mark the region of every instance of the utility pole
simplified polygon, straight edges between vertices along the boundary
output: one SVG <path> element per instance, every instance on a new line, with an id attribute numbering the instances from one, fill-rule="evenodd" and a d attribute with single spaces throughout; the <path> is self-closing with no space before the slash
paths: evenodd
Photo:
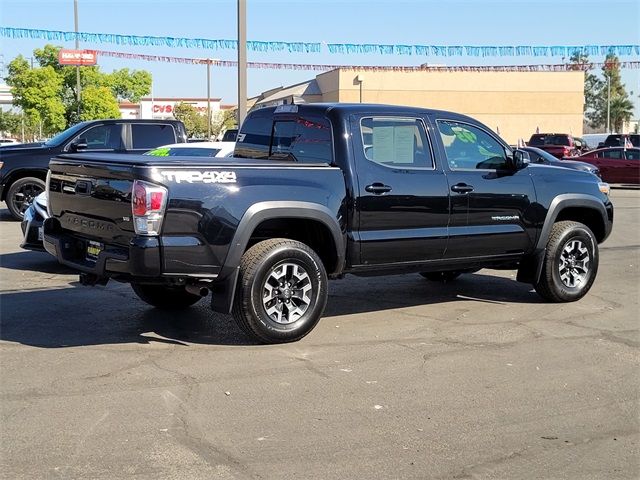
<path id="1" fill-rule="evenodd" d="M 611 133 L 610 124 L 610 115 L 611 93 L 611 73 L 609 70 L 609 74 L 607 76 L 608 89 L 607 104 L 607 133 Z"/>
<path id="2" fill-rule="evenodd" d="M 207 71 L 207 140 L 211 142 L 211 95 L 210 88 L 211 82 L 210 84 L 211 72 L 211 59 L 206 59 Z"/>
<path id="3" fill-rule="evenodd" d="M 76 34 L 75 39 L 75 49 L 79 51 L 78 27 L 78 0 L 74 0 L 74 29 Z M 80 67 L 76 65 L 77 92 L 77 106 L 78 122 L 80 115 L 81 90 L 80 71 Z"/>
<path id="4" fill-rule="evenodd" d="M 240 128 L 246 116 L 247 100 L 247 59 L 246 36 L 246 0 L 238 0 L 237 9 L 238 33 L 238 128 Z"/>

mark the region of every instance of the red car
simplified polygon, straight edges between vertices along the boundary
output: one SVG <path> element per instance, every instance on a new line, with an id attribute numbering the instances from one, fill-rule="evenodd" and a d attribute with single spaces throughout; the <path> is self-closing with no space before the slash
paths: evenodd
<path id="1" fill-rule="evenodd" d="M 614 184 L 640 184 L 640 148 L 633 148 L 613 147 L 594 150 L 577 157 L 566 158 L 569 160 L 577 160 L 591 164 L 597 167 L 600 171 L 601 178 L 606 182 Z"/>
<path id="2" fill-rule="evenodd" d="M 568 134 L 543 133 L 541 134 L 533 134 L 527 144 L 530 147 L 535 147 L 545 151 L 557 158 L 560 159 L 571 156 L 578 155 L 584 151 L 584 147 L 583 143 L 580 139 Z"/>

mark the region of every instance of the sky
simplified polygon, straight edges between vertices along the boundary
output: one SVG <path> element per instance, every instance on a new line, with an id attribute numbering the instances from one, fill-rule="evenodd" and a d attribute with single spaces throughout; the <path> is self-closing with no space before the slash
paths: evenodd
<path id="1" fill-rule="evenodd" d="M 477 1 L 441 0 L 322 0 L 247 0 L 247 40 L 305 42 L 461 45 L 535 45 L 640 44 L 640 0 L 541 0 Z M 236 0 L 79 0 L 79 31 L 122 34 L 227 39 L 236 39 Z M 260 62 L 368 65 L 418 65 L 424 63 L 455 65 L 488 65 L 550 63 L 561 63 L 564 59 L 557 57 L 439 57 L 369 54 L 331 54 L 325 46 L 320 53 L 248 52 L 248 60 Z M 121 68 L 144 69 L 153 73 L 153 90 L 156 97 L 206 97 L 206 68 L 201 66 L 150 62 L 99 57 L 99 65 L 106 72 Z M 73 0 L 0 0 L 0 26 L 73 31 Z M 81 44 L 79 47 L 147 54 L 237 60 L 237 50 L 212 50 L 159 47 L 130 47 L 111 44 Z M 253 96 L 271 88 L 301 82 L 314 77 L 319 72 L 303 71 L 248 69 L 248 95 Z M 221 97 L 224 103 L 237 104 L 237 77 L 235 68 L 213 67 L 212 72 L 212 97 Z M 0 68 L 19 54 L 29 57 L 34 48 L 42 47 L 47 41 L 0 38 Z M 634 91 L 635 118 L 640 118 L 640 70 L 625 70 L 622 75 L 628 91 Z M 73 42 L 53 42 L 67 48 L 73 48 Z M 636 57 L 621 57 L 621 60 L 640 60 Z M 603 57 L 591 57 L 591 61 L 600 61 Z"/>

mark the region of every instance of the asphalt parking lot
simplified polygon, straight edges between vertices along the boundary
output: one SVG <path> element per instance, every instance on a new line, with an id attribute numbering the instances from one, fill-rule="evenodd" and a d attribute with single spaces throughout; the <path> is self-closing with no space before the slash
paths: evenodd
<path id="1" fill-rule="evenodd" d="M 512 272 L 482 271 L 446 285 L 433 284 L 416 275 L 367 279 L 351 277 L 333 283 L 326 315 L 311 334 L 298 343 L 275 346 L 253 345 L 228 317 L 211 313 L 205 301 L 188 311 L 173 315 L 150 308 L 137 299 L 128 286 L 115 283 L 95 288 L 79 286 L 76 275 L 60 266 L 49 255 L 19 249 L 20 226 L 0 209 L 0 477 L 7 478 L 343 479 L 347 478 L 628 479 L 640 477 L 640 349 L 640 190 L 613 190 L 616 211 L 614 233 L 601 249 L 599 278 L 586 298 L 574 304 L 544 304 L 528 286 L 514 282 Z"/>

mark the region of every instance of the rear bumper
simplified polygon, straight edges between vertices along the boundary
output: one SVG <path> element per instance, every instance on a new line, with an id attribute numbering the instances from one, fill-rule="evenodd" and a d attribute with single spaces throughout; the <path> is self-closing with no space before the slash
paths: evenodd
<path id="1" fill-rule="evenodd" d="M 158 237 L 133 237 L 127 246 L 104 244 L 104 248 L 93 261 L 87 258 L 87 247 L 89 240 L 77 235 L 71 235 L 63 231 L 55 219 L 47 219 L 44 223 L 44 235 L 43 242 L 45 250 L 56 257 L 60 263 L 82 272 L 94 275 L 99 278 L 108 278 L 114 276 L 147 277 L 161 277 L 161 255 Z"/>

